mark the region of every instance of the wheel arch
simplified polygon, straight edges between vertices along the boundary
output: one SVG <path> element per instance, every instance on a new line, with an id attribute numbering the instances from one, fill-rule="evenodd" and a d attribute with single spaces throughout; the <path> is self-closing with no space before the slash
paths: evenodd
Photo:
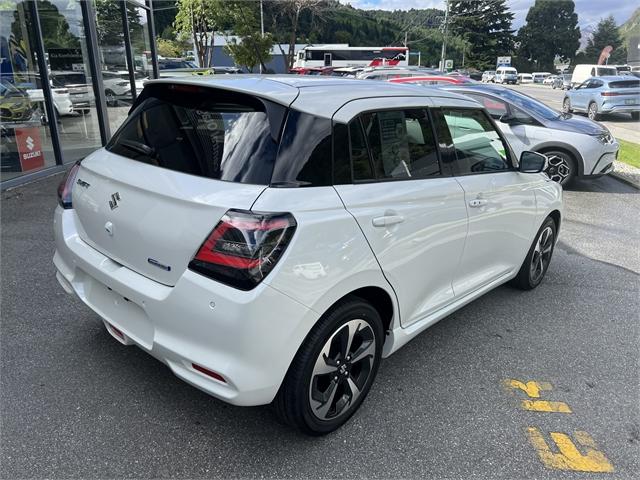
<path id="1" fill-rule="evenodd" d="M 561 213 L 559 210 L 555 209 L 555 210 L 551 211 L 547 217 L 551 217 L 554 221 L 556 226 L 556 234 L 559 232 L 561 224 Z"/>

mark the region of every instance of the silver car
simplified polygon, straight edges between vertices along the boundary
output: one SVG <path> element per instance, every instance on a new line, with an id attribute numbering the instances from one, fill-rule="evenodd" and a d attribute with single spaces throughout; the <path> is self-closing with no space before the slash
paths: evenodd
<path id="1" fill-rule="evenodd" d="M 567 91 L 563 101 L 563 112 L 567 113 L 576 112 L 585 112 L 591 120 L 597 120 L 601 114 L 618 113 L 629 113 L 635 121 L 640 120 L 640 80 L 627 76 L 617 76 L 590 77 L 575 88 Z"/>
<path id="2" fill-rule="evenodd" d="M 575 178 L 593 178 L 612 172 L 619 145 L 608 130 L 599 123 L 573 115 L 560 113 L 535 99 L 518 91 L 496 85 L 477 85 L 447 87 L 447 90 L 465 94 L 482 104 L 494 119 L 517 155 L 524 151 L 534 151 L 545 154 L 549 160 L 547 173 L 551 179 L 563 185 L 567 185 Z"/>

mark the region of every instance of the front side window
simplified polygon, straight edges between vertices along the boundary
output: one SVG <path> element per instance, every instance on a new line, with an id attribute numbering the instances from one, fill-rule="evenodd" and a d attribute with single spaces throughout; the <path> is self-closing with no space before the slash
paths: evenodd
<path id="1" fill-rule="evenodd" d="M 440 169 L 436 147 L 427 113 L 424 109 L 409 109 L 405 110 L 384 111 L 364 113 L 350 125 L 351 149 L 351 157 L 353 164 L 354 180 L 385 179 L 405 179 L 422 178 L 439 175 Z M 364 154 L 368 146 L 368 155 Z"/>
<path id="2" fill-rule="evenodd" d="M 470 109 L 449 109 L 443 108 L 441 111 L 452 139 L 455 153 L 455 159 L 452 164 L 454 175 L 463 175 L 490 172 L 496 172 L 510 170 L 510 165 L 507 147 L 490 121 L 482 110 Z"/>
<path id="3" fill-rule="evenodd" d="M 180 89 L 194 89 L 191 87 L 157 85 L 146 90 L 131 115 L 106 146 L 110 152 L 141 162 L 180 172 L 209 178 L 242 183 L 269 184 L 275 161 L 278 144 L 271 131 L 278 130 L 281 118 L 274 114 L 270 120 L 265 104 L 253 97 L 208 89 L 197 90 L 191 93 Z M 271 122 L 279 124 L 274 127 Z"/>

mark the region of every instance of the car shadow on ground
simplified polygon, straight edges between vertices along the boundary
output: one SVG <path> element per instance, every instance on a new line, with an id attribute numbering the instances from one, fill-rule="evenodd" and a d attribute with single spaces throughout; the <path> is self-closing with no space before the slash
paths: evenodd
<path id="1" fill-rule="evenodd" d="M 639 190 L 612 176 L 605 176 L 597 178 L 585 180 L 577 179 L 571 182 L 568 186 L 564 187 L 564 190 L 570 192 L 596 192 L 622 194 L 639 194 L 640 190 Z"/>

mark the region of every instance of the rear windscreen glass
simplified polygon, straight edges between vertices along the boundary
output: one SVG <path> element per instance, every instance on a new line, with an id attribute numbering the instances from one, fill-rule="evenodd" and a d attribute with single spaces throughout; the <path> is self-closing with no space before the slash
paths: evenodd
<path id="1" fill-rule="evenodd" d="M 215 89 L 193 88 L 186 86 L 157 84 L 146 90 L 124 125 L 119 129 L 106 147 L 111 152 L 137 161 L 180 172 L 209 178 L 241 183 L 269 185 L 279 143 L 277 138 L 285 108 L 246 95 L 230 93 Z"/>
<path id="2" fill-rule="evenodd" d="M 640 80 L 625 80 L 623 81 L 614 81 L 609 83 L 609 87 L 612 88 L 640 88 Z"/>

